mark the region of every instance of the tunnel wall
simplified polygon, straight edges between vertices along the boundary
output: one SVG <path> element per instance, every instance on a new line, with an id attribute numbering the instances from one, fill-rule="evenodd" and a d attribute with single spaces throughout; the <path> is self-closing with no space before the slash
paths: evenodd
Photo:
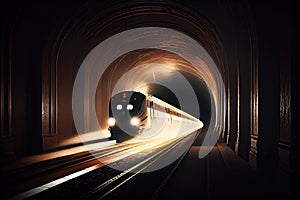
<path id="1" fill-rule="evenodd" d="M 280 190 L 285 191 L 289 190 L 290 186 L 291 163 L 295 161 L 289 159 L 291 148 L 295 148 L 295 142 L 293 147 L 291 144 L 291 97 L 291 69 L 293 52 L 291 47 L 292 41 L 292 18 L 291 20 L 292 10 L 291 5 L 274 4 L 270 7 L 266 7 L 261 3 L 257 3 L 253 8 L 257 23 L 259 47 L 259 78 L 259 108 L 259 134 L 257 148 L 258 152 L 257 165 L 258 168 L 266 179 L 271 182 L 277 181 L 286 183 Z M 266 15 L 263 19 L 259 16 Z"/>

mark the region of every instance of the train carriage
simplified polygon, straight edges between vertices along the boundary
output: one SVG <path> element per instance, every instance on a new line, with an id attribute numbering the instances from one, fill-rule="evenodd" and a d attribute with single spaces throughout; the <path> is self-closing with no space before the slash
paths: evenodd
<path id="1" fill-rule="evenodd" d="M 119 142 L 125 141 L 138 135 L 142 133 L 144 129 L 150 129 L 152 120 L 159 119 L 164 120 L 167 118 L 168 123 L 175 123 L 175 121 L 189 123 L 197 123 L 203 126 L 202 122 L 198 119 L 163 101 L 157 98 L 150 95 L 147 96 L 139 92 L 131 91 L 123 91 L 111 97 L 109 104 L 109 115 L 108 124 L 109 126 L 108 130 L 110 131 L 111 135 L 110 139 Z"/>

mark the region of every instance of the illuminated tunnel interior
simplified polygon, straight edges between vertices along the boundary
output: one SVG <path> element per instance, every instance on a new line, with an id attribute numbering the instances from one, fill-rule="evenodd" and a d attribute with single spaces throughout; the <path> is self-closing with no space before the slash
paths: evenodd
<path id="1" fill-rule="evenodd" d="M 206 19 L 193 12 L 187 7 L 181 6 L 174 2 L 162 3 L 150 8 L 149 12 L 144 11 L 149 9 L 146 2 L 137 2 L 137 7 L 134 2 L 130 10 L 122 3 L 106 8 L 107 14 L 105 18 L 98 12 L 98 3 L 78 18 L 74 16 L 75 23 L 59 33 L 59 38 L 55 37 L 56 32 L 53 33 L 53 37 L 49 37 L 49 50 L 55 52 L 55 48 L 60 50 L 55 54 L 45 54 L 44 61 L 50 60 L 62 67 L 57 67 L 56 73 L 61 74 L 58 78 L 57 99 L 63 106 L 58 106 L 56 112 L 58 121 L 63 118 L 63 123 L 57 123 L 57 129 L 65 134 L 57 136 L 60 141 L 75 137 L 68 132 L 88 133 L 100 130 L 107 130 L 108 106 L 109 97 L 114 94 L 114 89 L 118 90 L 116 85 L 120 78 L 132 69 L 140 69 L 138 76 L 139 82 L 127 82 L 121 90 L 143 90 L 159 97 L 164 98 L 171 103 L 178 103 L 167 94 L 175 91 L 160 84 L 155 83 L 153 74 L 172 85 L 180 91 L 182 83 L 176 80 L 176 76 L 170 75 L 168 71 L 184 78 L 193 92 L 194 100 L 186 96 L 185 101 L 190 100 L 199 102 L 188 104 L 181 108 L 203 121 L 205 130 L 211 129 L 210 133 L 214 134 L 215 141 L 225 129 L 225 123 L 227 100 L 224 86 L 229 84 L 227 78 L 229 72 L 223 47 L 214 29 Z M 70 104 L 76 85 L 76 80 L 84 63 L 91 68 L 86 70 L 90 80 L 97 82 L 96 88 L 92 88 L 87 95 L 87 88 L 81 91 L 91 100 L 95 99 L 95 105 L 90 104 L 84 108 L 78 108 L 80 113 L 89 113 L 89 118 L 79 120 L 91 124 L 82 129 L 76 127 L 76 117 L 72 116 L 72 108 Z M 98 62 L 96 56 L 89 64 L 86 60 L 89 54 L 102 45 L 102 50 L 105 42 L 106 51 L 98 53 L 99 57 L 103 55 L 109 56 L 114 55 L 112 59 L 107 63 Z M 141 29 L 147 29 L 137 36 L 127 36 L 118 40 L 112 39 L 128 32 L 141 31 Z M 100 78 L 96 76 L 98 68 L 107 67 Z M 164 6 L 170 6 L 177 12 L 165 12 Z M 70 72 L 73 76 L 71 80 L 66 78 Z M 149 82 L 145 85 L 142 79 L 148 79 Z M 77 107 L 80 103 L 73 102 L 73 107 Z M 90 114 L 92 109 L 96 109 L 96 114 Z M 124 51 L 123 46 L 128 46 L 128 50 Z M 147 38 L 138 44 L 137 39 L 141 40 Z M 116 46 L 122 47 L 116 50 Z M 165 43 L 159 44 L 160 40 Z M 193 13 L 187 16 L 186 13 Z M 140 45 L 146 41 L 145 45 Z M 136 46 L 131 44 L 136 42 Z"/>
<path id="2" fill-rule="evenodd" d="M 171 89 L 158 83 L 153 79 L 160 78 L 164 72 L 166 74 L 162 77 L 164 81 L 174 86 L 175 87 L 185 89 L 181 84 L 187 84 L 180 80 L 176 75 L 176 71 L 180 73 L 188 82 L 190 84 L 196 95 L 200 112 L 200 118 L 198 113 L 196 113 L 195 105 L 185 109 L 184 111 L 198 118 L 206 124 L 205 128 L 206 130 L 210 121 L 211 111 L 211 100 L 207 86 L 202 78 L 191 73 L 193 69 L 189 63 L 175 54 L 166 51 L 150 49 L 146 50 L 146 49 L 130 52 L 119 58 L 109 66 L 104 73 L 100 81 L 102 83 L 109 83 L 112 85 L 105 85 L 101 88 L 100 84 L 98 85 L 97 92 L 102 94 L 106 92 L 107 96 L 111 96 L 112 91 L 119 80 L 117 79 L 127 72 L 126 70 L 139 66 L 147 64 L 148 65 L 129 77 L 127 76 L 121 84 L 122 86 L 126 85 L 126 87 L 118 88 L 116 92 L 131 90 L 143 92 L 141 93 L 152 95 L 180 109 L 181 109 L 180 104 L 176 96 Z M 103 103 L 103 96 L 97 95 L 101 98 L 96 99 L 96 103 L 99 123 L 104 123 L 108 120 L 103 120 L 103 117 L 108 117 L 107 109 L 109 106 L 107 101 Z M 137 74 L 141 79 L 145 80 L 151 75 L 153 83 L 148 83 L 136 82 Z M 166 67 L 161 65 L 163 62 L 165 65 L 173 70 L 166 69 Z M 106 113 L 102 112 L 106 109 Z M 154 63 L 153 66 L 149 64 Z M 189 95 L 185 98 L 188 99 Z M 105 124 L 103 124 L 104 128 Z"/>
<path id="3" fill-rule="evenodd" d="M 108 162 L 131 153 L 116 148 L 124 146 L 136 153 L 146 150 L 147 143 L 142 140 L 140 149 L 133 143 L 119 143 L 109 137 L 109 101 L 112 96 L 123 91 L 135 91 L 156 97 L 190 114 L 205 125 L 202 129 L 187 129 L 190 133 L 177 138 L 168 138 L 168 142 L 185 138 L 186 149 L 190 150 L 182 171 L 176 175 L 178 182 L 186 178 L 187 187 L 181 188 L 182 194 L 190 194 L 188 190 L 201 189 L 208 199 L 218 199 L 241 193 L 240 199 L 251 193 L 261 186 L 267 191 L 262 197 L 285 197 L 291 194 L 292 186 L 291 180 L 300 180 L 297 176 L 300 168 L 296 161 L 299 153 L 297 111 L 299 76 L 295 73 L 294 40 L 293 4 L 289 1 L 282 2 L 244 1 L 140 0 L 100 0 L 82 0 L 78 1 L 62 1 L 58 4 L 52 1 L 32 3 L 6 0 L 1 8 L 0 17 L 1 113 L 0 153 L 5 177 L 0 177 L 3 184 L 13 194 L 29 189 L 29 183 L 36 183 L 49 177 L 49 182 L 70 172 L 76 172 L 97 163 L 91 154 L 100 149 L 109 154 Z M 45 177 L 25 182 L 19 181 L 14 170 L 31 163 L 53 170 Z M 52 176 L 65 160 L 80 161 L 82 155 L 89 163 L 78 162 L 70 171 Z M 247 182 L 243 175 L 250 176 L 248 166 L 258 177 L 254 184 Z M 150 144 L 154 151 L 162 148 L 166 141 L 156 140 Z M 165 121 L 172 121 L 171 111 L 165 108 Z M 170 190 L 175 197 L 177 181 Z M 25 176 L 40 171 L 20 174 L 20 180 Z M 202 181 L 199 188 L 195 189 L 197 180 Z M 120 154 L 111 156 L 112 149 Z M 45 165 L 38 164 L 44 160 Z"/>

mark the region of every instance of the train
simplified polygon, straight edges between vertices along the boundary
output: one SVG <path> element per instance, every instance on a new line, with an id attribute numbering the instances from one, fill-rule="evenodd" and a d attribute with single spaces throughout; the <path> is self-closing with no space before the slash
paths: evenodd
<path id="1" fill-rule="evenodd" d="M 153 124 L 158 121 L 162 121 L 166 122 L 170 124 L 175 123 L 189 123 L 198 124 L 200 129 L 203 127 L 203 123 L 198 119 L 187 113 L 169 104 L 158 98 L 151 95 L 146 95 L 140 92 L 134 91 L 122 91 L 112 96 L 109 101 L 109 108 L 108 129 L 111 135 L 109 138 L 111 140 L 116 140 L 116 142 L 122 142 L 129 139 L 141 134 L 145 130 L 151 129 Z"/>

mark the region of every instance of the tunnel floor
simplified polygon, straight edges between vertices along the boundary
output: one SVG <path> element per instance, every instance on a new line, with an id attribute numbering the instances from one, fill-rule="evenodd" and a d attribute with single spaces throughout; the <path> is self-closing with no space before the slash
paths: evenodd
<path id="1" fill-rule="evenodd" d="M 173 175 L 162 190 L 161 190 L 156 199 L 221 199 L 225 198 L 232 199 L 292 199 L 290 195 L 280 190 L 280 187 L 271 179 L 265 179 L 245 161 L 239 157 L 224 143 L 218 143 L 206 157 L 199 159 L 198 154 L 200 146 L 192 146 L 187 155 L 180 164 Z"/>
<path id="2" fill-rule="evenodd" d="M 198 153 L 201 146 L 193 146 L 174 174 L 159 194 L 157 199 L 219 199 L 225 196 L 229 197 L 246 198 L 245 195 L 249 195 L 250 190 L 255 187 L 255 183 L 254 172 L 246 162 L 239 158 L 228 148 L 226 144 L 217 144 L 207 156 L 199 160 Z"/>
<path id="3" fill-rule="evenodd" d="M 276 185 L 270 180 L 262 180 L 255 170 L 252 169 L 247 162 L 238 157 L 226 144 L 222 143 L 217 144 L 207 156 L 199 160 L 198 154 L 200 146 L 197 146 L 197 140 L 171 175 L 165 184 L 156 183 L 156 186 L 160 188 L 152 195 L 151 199 L 220 199 L 224 197 L 228 197 L 238 199 L 259 199 L 263 198 L 268 199 L 280 199 L 284 196 L 286 198 L 287 194 L 281 194 Z M 43 157 L 42 155 L 20 160 L 10 164 L 17 169 L 25 166 L 34 169 L 34 163 L 38 164 L 46 161 L 47 157 L 50 158 L 50 154 L 45 154 Z M 148 172 L 142 179 L 141 184 L 151 182 L 153 178 L 153 174 L 151 175 L 152 171 L 149 176 Z M 135 191 L 133 187 L 125 189 L 127 190 L 122 193 L 127 195 L 129 191 Z M 64 156 L 60 155 L 61 157 L 53 158 L 51 159 L 63 159 Z M 78 152 L 71 156 L 81 154 L 84 152 Z M 2 168 L 1 171 L 5 172 L 6 169 Z"/>

